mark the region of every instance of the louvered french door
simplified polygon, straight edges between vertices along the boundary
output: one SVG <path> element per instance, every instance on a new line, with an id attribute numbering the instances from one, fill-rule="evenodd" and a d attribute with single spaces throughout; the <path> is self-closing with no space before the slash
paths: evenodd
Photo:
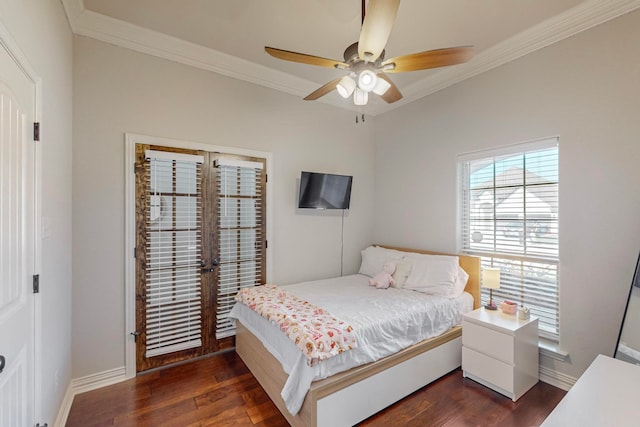
<path id="1" fill-rule="evenodd" d="M 227 317 L 234 303 L 234 297 L 241 288 L 250 287 L 266 283 L 266 262 L 264 254 L 266 253 L 265 220 L 266 209 L 265 202 L 266 175 L 264 169 L 265 164 L 264 159 L 251 158 L 216 154 L 211 156 L 211 169 L 215 171 L 214 187 L 216 236 L 216 258 L 219 263 L 216 276 L 217 280 L 216 307 L 216 338 L 221 339 L 235 335 L 235 323 Z"/>
<path id="2" fill-rule="evenodd" d="M 209 152 L 172 149 L 139 144 L 136 148 L 136 351 L 136 368 L 138 372 L 214 352 L 233 345 L 234 326 L 226 317 L 239 288 L 265 283 L 264 255 L 266 244 L 264 233 L 264 162 L 257 159 L 231 157 Z"/>

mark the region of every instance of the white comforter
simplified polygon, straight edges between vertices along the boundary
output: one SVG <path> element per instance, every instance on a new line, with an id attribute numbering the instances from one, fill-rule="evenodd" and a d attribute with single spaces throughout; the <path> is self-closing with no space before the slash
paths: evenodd
<path id="1" fill-rule="evenodd" d="M 456 299 L 432 296 L 409 290 L 389 288 L 379 289 L 367 285 L 368 276 L 356 274 L 349 276 L 285 286 L 286 290 L 324 309 L 353 327 L 358 341 L 358 347 L 311 367 L 307 365 L 305 355 L 279 329 L 243 304 L 237 303 L 229 315 L 241 321 L 282 364 L 284 370 L 289 376 L 281 394 L 290 413 L 294 415 L 298 412 L 312 381 L 324 378 L 339 372 L 380 359 L 425 339 L 440 335 L 452 327 L 461 323 L 462 314 L 473 309 L 473 298 L 467 293 Z"/>

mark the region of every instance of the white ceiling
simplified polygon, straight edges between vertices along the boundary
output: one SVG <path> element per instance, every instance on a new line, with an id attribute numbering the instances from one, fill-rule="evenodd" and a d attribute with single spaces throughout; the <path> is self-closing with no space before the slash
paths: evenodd
<path id="1" fill-rule="evenodd" d="M 284 61 L 269 56 L 264 50 L 264 45 L 334 59 L 341 60 L 344 49 L 358 39 L 361 21 L 361 0 L 62 0 L 74 33 L 87 36 L 142 52 L 162 57 L 282 91 L 302 98 L 328 81 L 342 75 L 344 71 Z M 386 58 L 433 49 L 473 44 L 476 54 L 469 63 L 444 68 L 390 75 L 405 97 L 400 101 L 389 105 L 373 95 L 363 111 L 368 114 L 379 114 L 420 98 L 464 79 L 500 65 L 640 7 L 640 0 L 406 0 L 401 3 L 386 50 Z M 344 100 L 334 91 L 318 100 L 301 102 L 322 102 L 347 109 L 355 109 L 350 99 Z"/>

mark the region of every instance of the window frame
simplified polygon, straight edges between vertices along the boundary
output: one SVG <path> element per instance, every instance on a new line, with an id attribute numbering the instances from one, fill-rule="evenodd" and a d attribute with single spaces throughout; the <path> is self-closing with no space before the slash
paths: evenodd
<path id="1" fill-rule="evenodd" d="M 457 235 L 459 252 L 481 257 L 483 268 L 501 264 L 511 269 L 502 275 L 503 289 L 492 290 L 495 297 L 499 300 L 509 299 L 530 306 L 534 315 L 538 315 L 540 321 L 539 336 L 559 343 L 560 336 L 560 300 L 559 219 L 559 156 L 559 137 L 547 138 L 467 153 L 458 155 L 456 160 L 457 172 Z M 498 176 L 496 164 L 500 162 L 506 163 L 510 157 L 523 156 L 522 183 L 509 186 L 513 188 L 522 188 L 523 200 L 528 197 L 526 189 L 540 183 L 527 184 L 526 176 L 532 171 L 526 166 L 526 155 L 551 149 L 556 149 L 555 156 L 556 160 L 555 181 L 551 179 L 543 183 L 556 190 L 552 193 L 555 201 L 552 211 L 555 217 L 550 220 L 551 227 L 556 227 L 550 240 L 555 240 L 555 245 L 549 245 L 548 250 L 555 253 L 545 253 L 542 248 L 538 254 L 527 253 L 527 240 L 532 239 L 527 233 L 520 237 L 520 243 L 513 245 L 513 251 L 508 250 L 500 251 L 495 249 L 499 246 L 497 204 L 495 195 L 497 191 L 506 188 L 495 184 Z M 493 246 L 493 250 L 474 248 L 471 242 L 473 216 L 470 212 L 471 206 L 471 193 L 483 187 L 472 188 L 470 166 L 474 162 L 484 162 L 494 168 L 490 176 L 493 181 L 494 198 L 489 210 L 490 214 L 488 221 L 492 221 L 492 233 L 489 240 Z M 529 230 L 527 213 L 526 202 L 522 203 L 522 230 Z M 544 265 L 549 269 L 539 276 L 546 279 L 535 278 L 524 271 L 534 272 Z M 522 292 L 529 292 L 529 298 L 513 297 L 517 288 L 519 296 Z M 544 282 L 549 275 L 555 276 L 555 283 L 550 285 Z M 488 299 L 489 292 L 482 289 L 483 304 Z M 532 289 L 542 289 L 541 293 L 537 295 L 531 293 Z M 507 238 L 504 232 L 503 243 Z M 516 267 L 519 262 L 522 267 Z"/>

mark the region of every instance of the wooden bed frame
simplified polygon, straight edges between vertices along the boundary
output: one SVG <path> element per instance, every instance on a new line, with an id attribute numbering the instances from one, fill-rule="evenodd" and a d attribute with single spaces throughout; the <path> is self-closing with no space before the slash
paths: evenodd
<path id="1" fill-rule="evenodd" d="M 236 321 L 236 351 L 289 423 L 295 427 L 334 427 L 354 425 L 455 369 L 461 366 L 461 327 L 457 326 L 437 337 L 428 339 L 380 360 L 339 373 L 325 379 L 313 382 L 300 410 L 294 417 L 289 413 L 280 394 L 288 376 L 284 371 L 280 363 L 241 322 Z M 465 290 L 474 297 L 474 308 L 480 307 L 480 261 L 478 257 L 456 254 L 459 258 L 459 265 L 470 275 Z M 418 253 L 440 255 L 452 255 L 429 251 L 383 246 L 389 249 Z"/>

